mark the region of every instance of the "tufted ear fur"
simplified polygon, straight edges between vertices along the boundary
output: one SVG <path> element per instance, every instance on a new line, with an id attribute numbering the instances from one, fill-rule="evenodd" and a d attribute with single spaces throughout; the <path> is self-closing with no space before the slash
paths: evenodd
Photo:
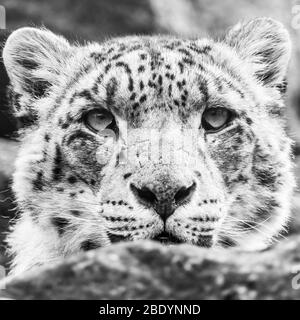
<path id="1" fill-rule="evenodd" d="M 244 59 L 251 63 L 257 78 L 263 82 L 267 86 L 275 86 L 280 88 L 284 86 L 287 69 L 291 51 L 291 43 L 289 35 L 286 29 L 281 23 L 270 18 L 258 18 L 245 23 L 239 23 L 230 30 L 226 36 L 225 41 L 227 44 L 236 49 L 237 53 Z"/>
<path id="2" fill-rule="evenodd" d="M 47 92 L 52 83 L 56 83 L 58 77 L 62 72 L 67 59 L 71 56 L 72 48 L 68 41 L 62 37 L 57 36 L 48 30 L 25 27 L 17 30 L 12 33 L 7 40 L 3 52 L 3 61 L 9 76 L 15 98 L 22 101 L 16 101 L 15 107 L 17 116 L 21 117 L 26 115 L 26 113 L 30 112 L 29 107 L 33 100 L 43 97 Z"/>

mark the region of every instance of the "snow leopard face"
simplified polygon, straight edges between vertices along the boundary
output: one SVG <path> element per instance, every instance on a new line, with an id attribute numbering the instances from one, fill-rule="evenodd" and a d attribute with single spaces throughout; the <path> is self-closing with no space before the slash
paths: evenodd
<path id="1" fill-rule="evenodd" d="M 206 39 L 183 39 L 157 36 L 117 38 L 101 44 L 94 43 L 83 46 L 74 46 L 47 30 L 25 28 L 15 31 L 9 38 L 4 49 L 3 59 L 11 80 L 16 116 L 29 119 L 30 124 L 24 134 L 14 177 L 14 189 L 22 215 L 8 239 L 15 257 L 14 267 L 23 269 L 81 251 L 108 245 L 118 241 L 153 239 L 168 243 L 188 243 L 209 248 L 213 246 L 255 248 L 266 244 L 281 231 L 288 218 L 290 199 L 294 183 L 291 171 L 290 142 L 284 131 L 284 106 L 282 98 L 290 49 L 289 37 L 282 25 L 270 19 L 257 19 L 234 27 L 221 43 Z"/>

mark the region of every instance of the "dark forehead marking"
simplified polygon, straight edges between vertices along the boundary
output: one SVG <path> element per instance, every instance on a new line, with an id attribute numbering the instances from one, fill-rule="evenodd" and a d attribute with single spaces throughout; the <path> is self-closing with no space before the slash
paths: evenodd
<path id="1" fill-rule="evenodd" d="M 46 133 L 44 137 L 45 141 L 48 142 L 50 141 L 50 137 L 51 138 L 49 133 Z"/>
<path id="2" fill-rule="evenodd" d="M 98 92 L 99 86 L 99 85 L 102 81 L 104 77 L 104 73 L 100 73 L 97 77 L 94 84 L 91 89 L 94 94 L 97 95 L 99 91 Z"/>
<path id="3" fill-rule="evenodd" d="M 150 58 L 151 62 L 150 61 L 151 70 L 153 70 L 158 67 L 161 66 L 164 60 L 165 59 L 161 56 L 161 52 L 159 50 L 151 48 L 149 51 Z"/>
<path id="4" fill-rule="evenodd" d="M 184 64 L 182 62 L 178 62 L 178 64 L 180 71 L 181 75 L 184 71 Z"/>
<path id="5" fill-rule="evenodd" d="M 179 40 L 163 39 L 157 42 L 151 42 L 148 37 L 147 40 L 141 40 L 141 44 L 136 42 L 130 43 L 117 43 L 112 41 L 111 48 L 107 49 L 98 48 L 100 52 L 94 52 L 90 54 L 95 63 L 99 63 L 108 62 L 104 68 L 104 73 L 115 67 L 123 68 L 128 76 L 128 90 L 134 93 L 135 87 L 135 83 L 132 75 L 132 71 L 129 64 L 121 60 L 124 54 L 143 49 L 145 52 L 140 53 L 139 56 L 142 61 L 150 57 L 150 65 L 152 70 L 159 66 L 164 62 L 161 53 L 161 48 L 176 51 L 182 55 L 182 59 L 177 63 L 180 72 L 183 73 L 185 68 L 189 68 L 193 65 L 197 65 L 200 71 L 205 71 L 205 73 L 210 75 L 209 82 L 215 83 L 218 89 L 222 89 L 226 87 L 236 91 L 243 99 L 244 95 L 244 88 L 240 87 L 238 83 L 233 83 L 230 79 L 234 75 L 231 69 L 223 63 L 218 63 L 218 61 L 214 61 L 213 54 L 213 43 L 201 45 L 201 42 L 199 45 L 189 40 Z M 217 64 L 224 73 L 228 74 L 228 78 L 219 74 L 216 75 L 209 73 L 205 66 L 197 62 L 201 54 L 201 61 L 207 62 L 208 64 L 213 63 Z M 98 94 L 98 83 L 103 81 L 103 74 L 101 74 L 95 83 L 92 89 L 81 92 L 78 96 L 82 96 L 95 103 L 91 93 Z M 150 79 L 148 83 L 149 87 L 157 89 L 160 95 L 163 91 L 163 76 L 160 75 L 157 83 Z M 90 63 L 83 67 L 77 74 L 77 76 L 68 84 L 76 83 L 76 78 L 85 75 L 92 70 L 93 64 Z M 201 88 L 206 96 L 207 90 L 204 89 L 209 87 L 207 78 Z M 169 71 L 164 75 L 171 80 L 175 80 L 175 75 Z M 107 87 L 107 97 L 111 96 L 111 89 L 117 87 L 109 85 Z M 144 82 L 137 83 L 140 90 L 144 90 Z M 172 95 L 171 85 L 169 84 L 167 94 Z M 181 98 L 182 107 L 185 107 L 185 96 Z M 138 72 L 144 71 L 145 67 L 141 65 Z M 167 71 L 171 69 L 171 65 L 169 63 Z M 69 100 L 73 103 L 74 96 Z M 239 75 L 234 78 L 240 80 Z M 203 56 L 207 57 L 203 60 Z"/>
<path id="6" fill-rule="evenodd" d="M 207 44 L 205 45 L 199 46 L 194 43 L 192 43 L 187 47 L 198 54 L 208 54 L 212 49 L 211 45 Z"/>
<path id="7" fill-rule="evenodd" d="M 184 79 L 180 81 L 175 82 L 177 83 L 176 84 L 179 90 L 183 90 L 183 89 L 186 84 L 186 80 Z"/>
<path id="8" fill-rule="evenodd" d="M 109 70 L 110 70 L 112 66 L 111 63 L 109 63 L 105 66 L 104 71 L 104 73 L 107 74 Z"/>
<path id="9" fill-rule="evenodd" d="M 133 92 L 130 97 L 129 99 L 132 101 L 135 101 L 136 97 L 136 93 L 134 92 Z"/>
<path id="10" fill-rule="evenodd" d="M 185 56 L 189 58 L 193 58 L 193 56 L 189 50 L 186 49 L 188 48 L 178 48 L 177 51 L 181 53 Z"/>
<path id="11" fill-rule="evenodd" d="M 80 91 L 79 93 L 75 93 L 75 94 L 77 97 L 81 97 L 91 101 L 95 103 L 96 103 L 96 101 L 92 95 L 92 94 L 91 90 L 83 89 L 85 90 Z"/>
<path id="12" fill-rule="evenodd" d="M 104 54 L 97 52 L 92 52 L 90 55 L 90 57 L 96 61 L 96 62 L 100 64 L 104 61 L 106 60 L 106 58 Z"/>
<path id="13" fill-rule="evenodd" d="M 118 87 L 118 83 L 116 78 L 112 76 L 106 85 L 106 102 L 109 107 L 110 105 L 110 108 L 115 109 L 116 105 L 115 107 L 114 98 Z"/>
<path id="14" fill-rule="evenodd" d="M 147 42 L 143 41 L 143 44 L 135 44 L 130 46 L 130 44 L 127 49 L 128 50 L 125 50 L 126 55 L 127 54 L 132 52 L 137 51 L 146 47 L 146 43 Z"/>
<path id="15" fill-rule="evenodd" d="M 218 79 L 218 87 L 222 87 L 226 85 L 226 83 L 231 87 L 231 89 L 236 89 L 242 96 L 243 94 L 239 88 L 235 88 L 232 83 L 228 83 L 228 79 L 224 79 L 225 83 L 222 84 L 223 77 L 221 77 L 218 75 L 211 75 L 211 79 L 204 79 L 203 77 L 203 81 L 200 85 L 199 88 L 205 97 L 204 100 L 207 101 L 209 96 L 208 87 L 209 87 L 208 82 L 212 82 L 214 79 Z M 132 76 L 131 78 L 132 71 L 129 64 L 122 61 L 117 61 L 115 66 L 122 67 L 128 76 L 128 89 L 133 92 L 130 97 L 130 100 L 134 101 L 133 108 L 135 111 L 140 106 L 136 100 L 136 94 L 134 91 L 134 82 Z M 162 94 L 163 76 L 162 74 L 151 73 L 151 79 L 154 79 L 148 81 L 148 86 L 152 88 L 157 89 L 158 94 Z M 185 91 L 180 97 L 180 99 L 174 99 L 174 104 L 178 106 L 186 107 L 187 95 L 189 94 Z M 147 53 L 158 64 L 159 64 L 161 54 L 153 49 Z M 107 84 L 107 96 L 112 97 L 116 91 L 116 86 L 113 81 L 112 86 Z M 211 50 L 211 46 L 207 46 L 202 50 L 193 46 L 194 52 L 207 52 Z M 179 48 L 184 56 L 193 56 L 190 52 L 184 48 Z M 176 78 L 174 74 L 168 72 L 164 75 L 171 80 L 175 80 Z M 170 97 L 172 94 L 172 84 L 168 84 L 168 93 Z M 144 90 L 144 85 L 143 81 L 139 81 L 138 83 L 140 90 Z M 182 89 L 183 84 L 184 80 L 183 79 L 182 84 L 178 82 L 177 85 L 179 89 Z M 147 55 L 143 53 L 139 56 L 144 59 Z M 200 70 L 205 70 L 205 67 L 199 65 Z M 166 68 L 169 70 L 173 67 L 168 63 L 169 68 Z M 185 63 L 184 61 L 181 63 L 182 67 Z M 142 99 L 140 102 L 144 101 Z"/>
<path id="16" fill-rule="evenodd" d="M 129 75 L 128 82 L 128 89 L 131 93 L 134 89 L 134 82 L 132 77 L 130 76 Z"/>
<path id="17" fill-rule="evenodd" d="M 59 145 L 57 144 L 56 143 L 55 149 L 54 166 L 52 172 L 53 176 L 53 180 L 60 180 L 62 176 L 62 153 Z"/>
<path id="18" fill-rule="evenodd" d="M 78 79 L 92 70 L 94 64 L 89 61 L 82 61 L 82 63 L 81 67 L 78 72 L 75 73 L 75 74 L 66 84 L 60 95 L 58 95 L 53 106 L 48 114 L 47 119 L 50 119 L 55 111 L 60 105 L 62 101 L 70 90 L 78 81 Z"/>
<path id="19" fill-rule="evenodd" d="M 89 57 L 93 59 L 93 60 L 92 64 L 88 59 L 83 60 L 80 68 L 78 72 L 75 73 L 75 74 L 66 85 L 64 90 L 63 91 L 57 98 L 55 102 L 54 110 L 58 107 L 68 91 L 78 82 L 78 79 L 85 75 L 87 75 L 93 68 L 96 62 L 98 65 L 106 61 L 111 60 L 115 60 L 119 58 L 115 55 L 111 57 L 107 56 L 115 51 L 114 45 L 108 49 L 99 48 L 100 52 L 92 52 Z M 127 47 L 123 45 L 122 44 L 119 48 L 119 52 L 123 50 Z M 110 68 L 108 64 L 107 69 L 109 69 Z"/>
<path id="20" fill-rule="evenodd" d="M 141 80 L 139 85 L 140 87 L 140 91 L 144 91 L 143 90 L 145 86 L 143 81 Z"/>
<path id="21" fill-rule="evenodd" d="M 140 55 L 140 59 L 142 60 L 146 60 L 147 58 L 147 54 L 143 53 L 141 54 Z"/>
<path id="22" fill-rule="evenodd" d="M 116 67 L 119 67 L 123 68 L 128 76 L 128 89 L 131 93 L 134 89 L 134 82 L 132 76 L 132 71 L 128 64 L 122 61 L 120 61 L 116 63 Z"/>
<path id="23" fill-rule="evenodd" d="M 115 50 L 114 46 L 113 46 L 107 50 L 100 48 L 101 52 L 92 52 L 89 57 L 93 59 L 92 64 L 88 59 L 82 60 L 82 65 L 79 70 L 75 74 L 66 85 L 64 89 L 60 95 L 56 98 L 54 106 L 51 112 L 50 111 L 48 117 L 50 117 L 60 104 L 62 100 L 70 89 L 78 82 L 78 79 L 87 74 L 91 71 L 96 63 L 99 65 L 105 61 L 110 61 L 119 59 L 122 55 L 121 54 L 117 56 L 115 54 L 112 58 L 107 56 Z M 119 47 L 119 51 L 123 51 L 126 49 L 126 45 L 122 44 Z M 142 46 L 133 46 L 130 50 L 137 50 Z M 106 72 L 108 72 L 112 65 L 107 64 L 106 68 Z M 118 62 L 117 66 L 121 64 Z M 127 69 L 128 72 L 128 68 Z"/>
<path id="24" fill-rule="evenodd" d="M 145 66 L 144 65 L 140 65 L 138 69 L 138 72 L 141 73 L 145 71 Z"/>
<path id="25" fill-rule="evenodd" d="M 123 56 L 123 54 L 121 53 L 117 53 L 119 54 L 114 54 L 116 55 L 112 56 L 110 60 L 112 60 L 110 61 L 116 60 Z"/>
<path id="26" fill-rule="evenodd" d="M 178 40 L 173 41 L 175 40 L 171 41 L 173 40 L 169 41 L 166 41 L 166 43 L 163 47 L 167 49 L 173 50 L 183 44 L 181 43 L 184 41 Z"/>
<path id="27" fill-rule="evenodd" d="M 127 63 L 120 61 L 116 63 L 116 67 L 120 67 L 124 69 L 127 74 L 131 75 L 132 73 L 131 69 Z"/>
<path id="28" fill-rule="evenodd" d="M 197 66 L 201 71 L 205 71 L 206 74 L 210 75 L 211 81 L 216 83 L 217 88 L 221 90 L 225 86 L 235 91 L 244 99 L 244 92 L 247 87 L 240 75 L 235 72 L 230 68 L 230 64 L 223 61 L 216 61 L 213 56 L 212 45 L 207 45 L 199 46 L 194 43 L 186 44 L 187 43 L 182 44 L 180 47 L 170 46 L 165 47 L 173 52 L 176 47 L 178 52 L 184 56 L 178 63 L 179 68 L 181 73 L 184 73 L 185 66 L 188 68 L 197 64 Z M 221 74 L 215 75 L 205 67 L 206 64 L 217 65 L 223 75 Z M 240 87 L 225 77 L 225 73 L 231 78 L 236 80 Z M 203 63 L 196 63 L 201 60 Z"/>
<path id="29" fill-rule="evenodd" d="M 198 81 L 199 86 L 199 90 L 203 95 L 203 101 L 204 105 L 207 105 L 209 99 L 208 88 L 208 82 L 203 76 L 199 76 Z"/>
<path id="30" fill-rule="evenodd" d="M 72 105 L 76 99 L 77 98 L 83 98 L 87 100 L 91 105 L 98 105 L 98 102 L 95 96 L 97 94 L 98 88 L 94 88 L 96 87 L 94 86 L 90 89 L 84 89 L 78 92 L 75 92 L 71 97 L 69 101 L 70 105 Z M 70 119 L 68 120 L 73 120 L 71 119 Z"/>
<path id="31" fill-rule="evenodd" d="M 212 79 L 216 83 L 218 88 L 222 90 L 222 84 L 239 93 L 239 94 L 243 99 L 245 90 L 248 94 L 247 85 L 241 75 L 234 71 L 230 65 L 230 61 L 223 61 L 215 60 L 213 54 L 211 45 L 197 46 L 194 42 L 186 46 L 198 55 L 191 55 L 191 52 L 186 49 L 178 49 L 178 51 L 182 52 L 189 58 L 193 57 L 195 59 L 191 61 L 188 59 L 183 59 L 182 62 L 189 64 L 193 64 L 194 60 L 198 61 L 200 54 L 201 56 L 202 63 L 206 64 L 217 65 L 224 75 L 215 75 L 210 71 L 207 70 L 203 64 L 198 63 L 198 67 L 207 74 L 210 74 Z M 225 73 L 231 78 L 235 80 L 240 85 L 235 84 L 231 81 L 225 78 Z M 183 67 L 181 64 L 180 66 L 182 69 Z"/>

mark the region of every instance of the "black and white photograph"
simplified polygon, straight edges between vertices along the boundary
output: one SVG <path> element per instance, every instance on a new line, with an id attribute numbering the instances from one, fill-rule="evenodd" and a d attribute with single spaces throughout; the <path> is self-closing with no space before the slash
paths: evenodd
<path id="1" fill-rule="evenodd" d="M 91 320 L 107 316 L 123 318 L 166 315 L 193 315 L 195 320 L 201 316 L 201 300 L 300 300 L 300 140 L 300 0 L 240 0 L 72 0 L 0 0 L 0 306 L 10 300 L 105 300 Z M 158 305 L 145 303 L 139 310 L 128 304 L 108 303 L 117 300 L 169 301 Z"/>

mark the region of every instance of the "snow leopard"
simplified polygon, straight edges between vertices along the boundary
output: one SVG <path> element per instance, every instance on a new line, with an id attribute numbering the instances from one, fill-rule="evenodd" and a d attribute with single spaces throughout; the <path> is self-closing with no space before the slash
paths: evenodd
<path id="1" fill-rule="evenodd" d="M 218 40 L 211 38 L 185 38 L 169 35 L 138 35 L 112 38 L 102 42 L 72 43 L 44 28 L 25 27 L 15 31 L 9 36 L 3 51 L 3 60 L 10 79 L 13 112 L 16 118 L 25 120 L 26 126 L 20 130 L 20 148 L 16 161 L 12 187 L 15 194 L 19 215 L 12 225 L 7 240 L 9 253 L 12 257 L 12 274 L 19 274 L 34 267 L 49 264 L 74 254 L 110 245 L 116 242 L 148 239 L 170 245 L 185 243 L 205 248 L 239 248 L 245 250 L 257 250 L 268 246 L 282 233 L 288 221 L 294 184 L 292 157 L 292 142 L 286 133 L 286 108 L 284 102 L 291 45 L 288 32 L 280 22 L 267 18 L 258 18 L 250 21 L 241 22 L 231 28 Z"/>

